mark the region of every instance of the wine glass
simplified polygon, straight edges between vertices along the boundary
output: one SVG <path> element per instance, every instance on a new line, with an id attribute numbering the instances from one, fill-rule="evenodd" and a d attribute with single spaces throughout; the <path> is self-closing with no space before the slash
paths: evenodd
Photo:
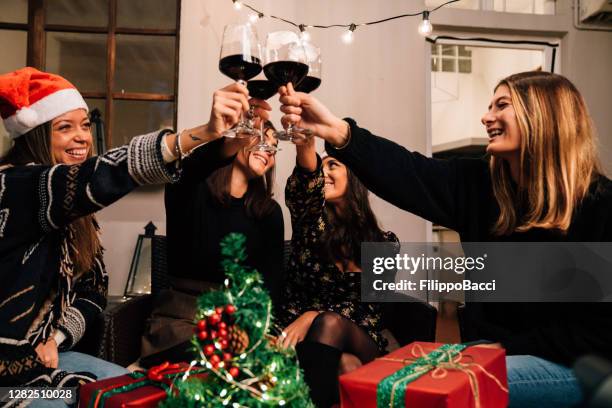
<path id="1" fill-rule="evenodd" d="M 307 64 L 309 68 L 307 75 L 294 89 L 299 92 L 310 93 L 319 87 L 321 83 L 322 75 L 321 77 L 322 65 L 321 53 L 320 48 L 309 42 L 304 42 L 303 46 L 305 50 L 307 60 Z"/>
<path id="2" fill-rule="evenodd" d="M 224 74 L 240 84 L 246 86 L 248 80 L 256 76 L 262 71 L 261 56 L 261 49 L 257 38 L 257 34 L 253 26 L 248 24 L 230 24 L 225 27 L 224 31 L 219 63 L 219 70 Z M 224 137 L 246 138 L 259 135 L 253 124 L 252 117 L 244 118 L 242 114 L 239 121 L 233 128 L 223 133 Z"/>
<path id="3" fill-rule="evenodd" d="M 308 72 L 308 68 L 305 50 L 302 42 L 296 32 L 289 31 L 278 31 L 267 34 L 264 73 L 267 78 L 274 83 L 276 87 L 286 86 L 290 81 L 295 87 L 302 81 Z M 301 138 L 305 138 L 307 133 L 304 129 L 300 129 L 291 124 L 285 130 L 277 132 L 277 138 L 281 140 L 286 140 L 293 141 Z"/>
<path id="4" fill-rule="evenodd" d="M 250 96 L 258 99 L 265 100 L 269 99 L 277 93 L 277 86 L 272 81 L 260 76 L 247 82 L 247 86 Z M 279 150 L 276 146 L 271 145 L 266 142 L 266 135 L 264 132 L 264 122 L 262 118 L 260 121 L 260 129 L 259 131 L 260 139 L 259 143 L 247 150 L 252 151 L 258 151 L 275 152 Z M 276 133 L 273 129 L 270 129 L 272 132 Z M 254 108 L 252 104 L 251 109 Z"/>

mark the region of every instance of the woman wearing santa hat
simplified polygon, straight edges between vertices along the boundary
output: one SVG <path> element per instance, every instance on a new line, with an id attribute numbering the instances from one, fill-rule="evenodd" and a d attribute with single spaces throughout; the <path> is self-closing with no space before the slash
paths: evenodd
<path id="1" fill-rule="evenodd" d="M 108 280 L 103 263 L 97 224 L 93 213 L 116 201 L 139 185 L 174 182 L 187 172 L 211 173 L 248 141 L 227 142 L 219 136 L 236 122 L 241 112 L 249 107 L 246 87 L 233 84 L 215 92 L 210 120 L 207 124 L 180 132 L 164 130 L 136 137 L 127 145 L 110 150 L 106 154 L 94 157 L 87 105 L 75 87 L 64 78 L 28 67 L 0 76 L 0 113 L 13 144 L 8 153 L 0 159 L 0 314 L 0 385 L 61 386 L 65 387 L 126 372 L 122 368 L 86 355 L 67 351 L 80 339 L 89 323 L 105 306 Z M 258 114 L 267 119 L 269 106 L 258 100 Z M 206 147 L 193 149 L 206 143 Z"/>

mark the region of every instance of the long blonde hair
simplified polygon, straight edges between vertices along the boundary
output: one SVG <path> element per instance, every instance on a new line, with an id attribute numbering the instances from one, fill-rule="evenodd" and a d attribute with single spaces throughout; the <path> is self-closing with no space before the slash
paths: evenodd
<path id="1" fill-rule="evenodd" d="M 573 84 L 563 76 L 545 72 L 531 71 L 512 75 L 500 81 L 496 88 L 505 84 L 509 89 L 521 136 L 520 147 L 519 176 L 517 188 L 512 187 L 509 165 L 505 160 L 492 156 L 490 160 L 490 167 L 494 194 L 500 208 L 500 214 L 493 228 L 493 234 L 502 235 L 527 231 L 533 228 L 556 229 L 563 233 L 567 232 L 575 209 L 587 195 L 591 182 L 602 173 L 597 152 L 595 132 L 583 98 Z M 517 215 L 517 202 L 524 210 L 524 214 Z"/>
<path id="2" fill-rule="evenodd" d="M 32 163 L 47 165 L 53 165 L 58 164 L 51 151 L 51 122 L 47 122 L 31 130 L 27 133 L 15 139 L 14 143 L 5 156 L 0 159 L 0 164 L 8 164 L 16 166 Z M 92 267 L 96 256 L 101 249 L 96 219 L 92 214 L 75 219 L 69 226 L 74 238 L 70 246 L 70 254 L 75 266 L 75 272 L 79 275 L 87 271 Z M 92 149 L 89 150 L 88 158 L 93 155 Z"/>

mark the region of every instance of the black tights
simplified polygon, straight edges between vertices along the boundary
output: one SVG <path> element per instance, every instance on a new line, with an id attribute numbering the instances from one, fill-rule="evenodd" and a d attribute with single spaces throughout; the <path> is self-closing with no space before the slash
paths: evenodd
<path id="1" fill-rule="evenodd" d="M 304 372 L 305 379 L 310 387 L 313 402 L 320 408 L 328 408 L 339 400 L 338 387 L 338 369 L 342 353 L 349 353 L 357 356 L 364 365 L 378 356 L 378 347 L 372 338 L 361 328 L 353 322 L 334 312 L 322 312 L 314 319 L 303 341 L 296 346 L 299 360 Z"/>
<path id="2" fill-rule="evenodd" d="M 313 321 L 309 330 L 306 335 L 304 340 L 324 344 L 335 348 L 339 350 L 343 353 L 349 353 L 358 357 L 363 364 L 370 362 L 378 356 L 378 349 L 377 345 L 371 337 L 360 327 L 350 320 L 334 312 L 322 312 Z"/>

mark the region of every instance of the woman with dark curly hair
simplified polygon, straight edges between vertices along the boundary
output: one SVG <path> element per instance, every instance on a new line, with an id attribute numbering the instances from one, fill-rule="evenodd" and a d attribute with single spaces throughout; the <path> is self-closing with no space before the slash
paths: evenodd
<path id="1" fill-rule="evenodd" d="M 286 327 L 280 336 L 284 347 L 295 346 L 314 402 L 320 407 L 328 407 L 338 400 L 338 372 L 343 353 L 354 354 L 364 364 L 371 361 L 386 349 L 387 341 L 382 335 L 382 313 L 380 305 L 372 303 L 362 303 L 360 298 L 361 242 L 398 242 L 395 233 L 382 231 L 369 203 L 368 191 L 349 168 L 333 157 L 320 158 L 315 151 L 314 138 L 303 143 L 297 145 L 297 164 L 286 185 L 285 200 L 291 214 L 292 229 L 291 254 L 285 276 L 284 304 L 280 312 L 281 322 Z"/>

